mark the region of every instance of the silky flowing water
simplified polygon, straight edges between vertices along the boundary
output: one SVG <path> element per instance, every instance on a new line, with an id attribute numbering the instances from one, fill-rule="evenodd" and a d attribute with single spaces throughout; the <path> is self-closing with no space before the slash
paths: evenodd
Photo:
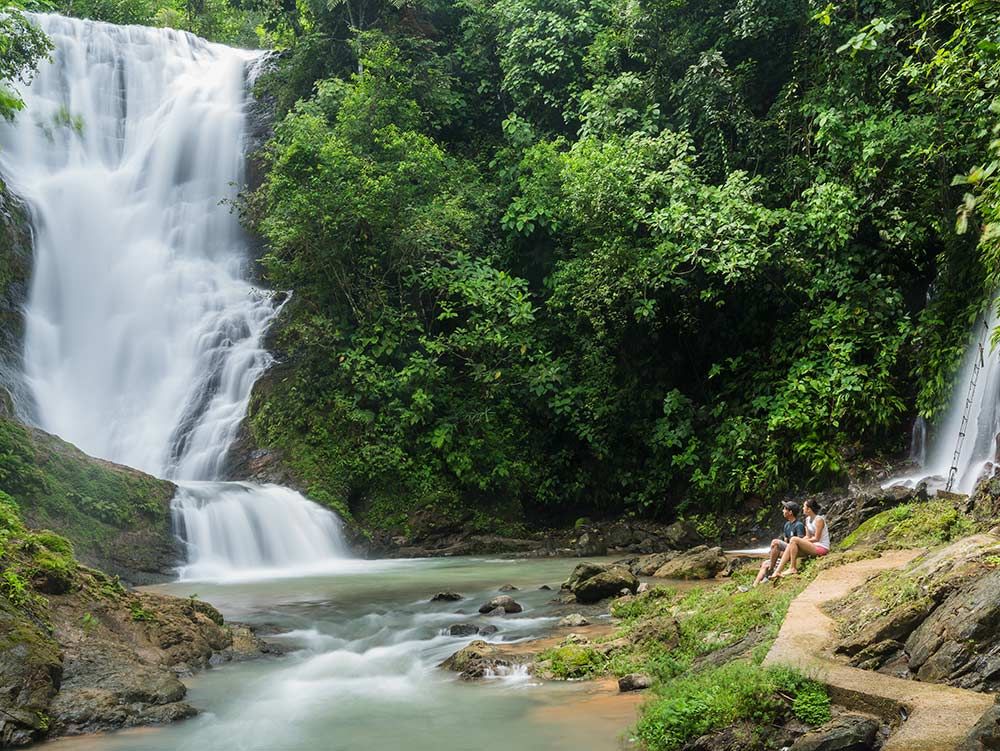
<path id="1" fill-rule="evenodd" d="M 162 588 L 180 597 L 195 595 L 219 607 L 227 618 L 257 626 L 291 651 L 287 655 L 219 667 L 191 678 L 188 701 L 204 712 L 184 724 L 57 742 L 78 750 L 298 751 L 428 749 L 609 749 L 633 719 L 635 698 L 595 698 L 581 685 L 539 685 L 522 672 L 468 685 L 436 666 L 470 640 L 442 634 L 451 623 L 488 621 L 476 611 L 504 582 L 517 585 L 525 613 L 496 619 L 493 641 L 523 640 L 551 632 L 558 616 L 542 583 L 558 588 L 574 561 L 448 560 L 377 562 L 349 558 L 337 517 L 287 487 L 224 481 L 226 455 L 245 414 L 253 385 L 272 362 L 262 340 L 279 310 L 272 295 L 253 284 L 247 240 L 228 205 L 243 181 L 250 77 L 260 56 L 170 30 L 115 26 L 43 14 L 31 16 L 53 40 L 54 54 L 23 93 L 26 105 L 13 124 L 0 124 L 0 173 L 29 206 L 34 234 L 34 268 L 25 316 L 24 379 L 31 403 L 18 406 L 37 423 L 93 454 L 179 482 L 173 509 L 175 531 L 186 545 L 178 582 Z M 457 603 L 428 603 L 429 596 L 445 588 L 459 590 L 468 598 Z"/>
<path id="2" fill-rule="evenodd" d="M 551 632 L 558 620 L 551 601 L 575 562 L 566 559 L 510 560 L 455 558 L 402 561 L 344 561 L 342 571 L 317 577 L 216 583 L 185 581 L 158 588 L 179 596 L 197 595 L 219 607 L 228 618 L 252 624 L 264 631 L 285 631 L 270 639 L 293 650 L 290 654 L 217 667 L 190 679 L 188 701 L 204 711 L 199 717 L 172 726 L 55 742 L 53 748 L 67 751 L 327 751 L 367 749 L 374 751 L 546 750 L 601 751 L 617 748 L 634 720 L 637 698 L 598 692 L 588 683 L 541 683 L 522 674 L 467 684 L 436 665 L 476 637 L 456 638 L 441 634 L 452 623 L 495 624 L 500 630 L 489 641 L 517 641 Z M 478 615 L 477 608 L 506 582 L 521 588 L 513 593 L 526 612 L 497 619 Z M 467 596 L 460 602 L 429 603 L 430 596 L 448 588 Z M 538 590 L 545 583 L 557 591 Z"/>

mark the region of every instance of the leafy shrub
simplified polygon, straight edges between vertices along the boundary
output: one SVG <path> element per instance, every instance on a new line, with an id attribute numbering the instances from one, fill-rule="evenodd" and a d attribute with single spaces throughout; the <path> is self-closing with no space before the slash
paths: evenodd
<path id="1" fill-rule="evenodd" d="M 574 644 L 566 644 L 546 650 L 539 655 L 538 660 L 547 660 L 551 662 L 550 669 L 554 676 L 564 679 L 571 679 L 586 678 L 601 672 L 605 669 L 607 662 L 605 658 L 590 646 Z"/>
<path id="2" fill-rule="evenodd" d="M 825 687 L 817 682 L 805 679 L 801 684 L 795 694 L 792 707 L 794 715 L 800 720 L 808 725 L 815 726 L 821 725 L 829 721 L 831 716 L 830 707 L 830 697 Z"/>
<path id="3" fill-rule="evenodd" d="M 133 620 L 139 622 L 150 622 L 156 620 L 156 614 L 146 609 L 139 603 L 136 602 L 129 605 L 130 612 Z"/>
<path id="4" fill-rule="evenodd" d="M 9 569 L 3 572 L 2 581 L 4 593 L 13 605 L 21 607 L 26 605 L 30 602 L 31 594 L 27 582 L 15 571 Z"/>
<path id="5" fill-rule="evenodd" d="M 805 680 L 793 671 L 783 668 L 765 668 L 744 662 L 733 662 L 714 669 L 668 681 L 657 686 L 657 697 L 644 707 L 637 728 L 637 735 L 649 751 L 673 751 L 680 748 L 689 740 L 740 721 L 763 725 L 779 722 L 788 714 L 790 707 L 784 696 L 789 692 L 798 693 Z M 817 696 L 810 695 L 802 704 L 819 717 Z"/>

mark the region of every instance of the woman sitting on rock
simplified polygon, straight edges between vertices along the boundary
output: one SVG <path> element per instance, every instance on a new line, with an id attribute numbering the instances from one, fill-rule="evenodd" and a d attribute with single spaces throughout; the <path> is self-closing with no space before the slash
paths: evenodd
<path id="1" fill-rule="evenodd" d="M 830 549 L 829 528 L 825 518 L 820 515 L 821 505 L 814 499 L 807 499 L 804 504 L 806 537 L 793 537 L 785 550 L 772 578 L 776 580 L 779 576 L 793 576 L 798 574 L 797 565 L 800 556 L 814 556 L 821 557 L 827 555 Z M 788 570 L 782 574 L 783 567 L 788 563 Z"/>

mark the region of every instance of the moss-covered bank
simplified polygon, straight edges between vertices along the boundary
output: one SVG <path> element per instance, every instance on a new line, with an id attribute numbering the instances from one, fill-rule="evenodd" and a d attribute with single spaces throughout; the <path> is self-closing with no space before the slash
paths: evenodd
<path id="1" fill-rule="evenodd" d="M 70 539 L 83 562 L 136 584 L 159 580 L 169 574 L 178 560 L 179 552 L 172 532 L 169 507 L 175 488 L 173 484 L 125 467 L 90 457 L 64 441 L 37 429 L 27 427 L 7 417 L 0 416 L 0 489 L 16 500 L 25 521 L 30 527 L 51 529 Z"/>
<path id="2" fill-rule="evenodd" d="M 83 566 L 74 557 L 72 542 L 50 531 L 33 531 L 23 524 L 16 501 L 0 491 L 0 687 L 0 747 L 20 746 L 43 738 L 173 720 L 193 715 L 196 710 L 182 701 L 187 691 L 176 675 L 209 665 L 209 660 L 241 656 L 234 646 L 234 632 L 224 625 L 221 615 L 206 603 L 126 590 L 117 578 Z M 251 634 L 240 634 L 239 647 L 249 655 L 261 648 Z"/>

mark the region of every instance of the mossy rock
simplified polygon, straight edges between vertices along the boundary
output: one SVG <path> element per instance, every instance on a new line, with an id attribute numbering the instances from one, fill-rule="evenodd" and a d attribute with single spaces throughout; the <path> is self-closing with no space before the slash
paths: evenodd
<path id="1" fill-rule="evenodd" d="M 880 546 L 886 548 L 924 548 L 946 544 L 976 531 L 977 523 L 948 500 L 931 500 L 901 505 L 878 514 L 862 524 L 840 543 L 843 548 Z"/>
<path id="2" fill-rule="evenodd" d="M 0 529 L 9 522 L 6 516 L 19 515 L 29 527 L 43 529 L 24 542 L 48 551 L 37 563 L 41 577 L 51 577 L 56 590 L 64 580 L 62 559 L 77 557 L 85 563 L 117 575 L 134 584 L 152 583 L 171 575 L 180 553 L 171 528 L 170 505 L 176 486 L 135 470 L 91 457 L 57 437 L 0 416 L 0 488 L 11 500 L 13 507 L 0 505 Z"/>

